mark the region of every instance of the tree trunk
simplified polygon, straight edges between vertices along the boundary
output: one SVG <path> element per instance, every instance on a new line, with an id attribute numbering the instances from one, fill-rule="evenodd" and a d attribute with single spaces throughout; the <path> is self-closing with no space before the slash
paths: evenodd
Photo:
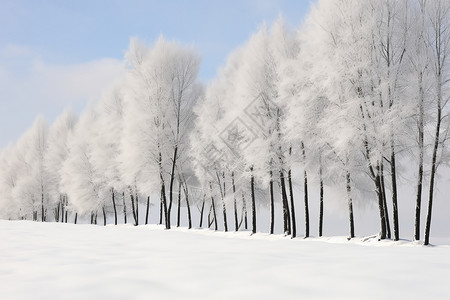
<path id="1" fill-rule="evenodd" d="M 284 175 L 284 171 L 280 169 L 280 178 L 281 192 L 283 208 L 284 233 L 285 235 L 289 235 L 291 232 L 291 223 L 289 209 L 289 204 L 288 206 L 286 187 Z"/>
<path id="2" fill-rule="evenodd" d="M 45 217 L 44 202 L 44 194 L 42 190 L 41 195 L 41 222 L 44 222 L 45 221 Z M 42 189 L 43 191 L 43 186 Z"/>
<path id="3" fill-rule="evenodd" d="M 173 187 L 175 176 L 175 170 L 177 158 L 178 147 L 176 144 L 175 146 L 172 161 L 172 167 L 170 179 L 169 194 L 169 206 L 167 214 L 168 214 L 168 218 L 170 219 L 172 206 L 173 200 Z"/>
<path id="4" fill-rule="evenodd" d="M 216 214 L 214 198 L 215 197 L 211 196 L 211 199 L 212 203 L 211 203 L 213 214 L 213 216 L 214 228 L 216 232 L 218 229 L 217 215 Z"/>
<path id="5" fill-rule="evenodd" d="M 75 213 L 74 225 L 75 224 L 77 224 L 77 217 L 78 213 Z"/>
<path id="6" fill-rule="evenodd" d="M 213 195 L 212 190 L 212 183 L 210 182 L 211 201 L 211 205 L 213 213 L 213 218 L 215 229 L 216 232 L 218 229 L 217 217 L 215 208 L 215 204 Z"/>
<path id="7" fill-rule="evenodd" d="M 319 173 L 320 189 L 320 198 L 319 217 L 319 237 L 322 237 L 323 233 L 323 224 L 324 206 L 324 190 L 322 172 L 322 166 L 320 165 Z"/>
<path id="8" fill-rule="evenodd" d="M 244 229 L 246 230 L 248 229 L 248 225 L 247 210 L 246 202 L 243 191 L 242 193 L 243 203 L 244 220 Z"/>
<path id="9" fill-rule="evenodd" d="M 391 143 L 391 169 L 392 191 L 393 213 L 393 218 L 394 226 L 393 224 L 394 234 L 394 241 L 398 241 L 399 239 L 399 229 L 398 210 L 397 191 L 396 170 L 396 161 L 394 143 L 393 138 L 392 136 Z"/>
<path id="10" fill-rule="evenodd" d="M 386 229 L 385 212 L 383 198 L 383 194 L 382 190 L 379 166 L 377 166 L 377 172 L 375 176 L 376 193 L 377 193 L 378 198 L 378 202 L 379 208 L 381 232 L 380 233 L 380 239 L 386 239 Z"/>
<path id="11" fill-rule="evenodd" d="M 256 233 L 256 207 L 255 192 L 255 188 L 253 171 L 253 167 L 250 168 L 251 172 L 251 189 L 252 207 L 252 232 L 253 234 Z"/>
<path id="12" fill-rule="evenodd" d="M 383 162 L 380 167 L 381 173 L 380 178 L 381 182 L 380 182 L 382 193 L 383 199 L 384 213 L 386 225 L 386 230 L 387 238 L 390 239 L 391 237 L 390 221 L 389 216 L 387 201 L 386 191 L 385 187 L 384 174 L 384 167 Z"/>
<path id="13" fill-rule="evenodd" d="M 434 192 L 435 176 L 437 168 L 437 157 L 438 149 L 440 141 L 440 132 L 442 113 L 441 103 L 441 99 L 442 95 L 441 94 L 442 90 L 441 81 L 441 77 L 439 73 L 438 80 L 439 85 L 438 88 L 437 105 L 438 109 L 437 112 L 437 120 L 435 136 L 433 148 L 432 161 L 430 176 L 429 198 L 425 230 L 424 245 L 428 245 L 429 243 L 432 211 L 433 200 Z"/>
<path id="14" fill-rule="evenodd" d="M 65 213 L 65 223 L 69 222 L 68 221 L 68 211 L 66 208 Z M 65 197 L 65 204 L 66 206 L 68 205 L 67 194 Z"/>
<path id="15" fill-rule="evenodd" d="M 135 186 L 135 197 L 136 213 L 136 225 L 139 225 L 139 199 L 137 191 L 137 189 Z"/>
<path id="16" fill-rule="evenodd" d="M 115 200 L 115 193 L 113 188 L 111 189 L 112 191 L 112 200 L 114 212 L 115 221 L 115 225 L 117 225 L 117 212 Z"/>
<path id="17" fill-rule="evenodd" d="M 237 203 L 236 196 L 236 190 L 234 178 L 234 172 L 231 173 L 232 181 L 233 194 L 234 206 L 234 211 L 235 227 L 235 231 L 238 231 L 239 227 L 238 220 Z"/>
<path id="18" fill-rule="evenodd" d="M 171 228 L 170 223 L 170 216 L 168 211 L 166 195 L 165 181 L 164 178 L 162 163 L 162 152 L 159 150 L 158 157 L 159 173 L 161 185 L 161 196 L 163 205 L 164 215 L 165 219 L 166 229 L 170 229 Z M 172 191 L 170 191 L 170 197 L 172 197 Z M 160 145 L 158 143 L 158 150 L 159 148 L 160 150 Z M 174 172 L 171 173 L 174 174 Z"/>
<path id="19" fill-rule="evenodd" d="M 192 227 L 192 220 L 190 207 L 189 196 L 188 186 L 186 185 L 186 181 L 185 183 L 185 187 L 184 191 L 186 202 L 188 218 L 188 229 L 191 229 Z"/>
<path id="20" fill-rule="evenodd" d="M 137 220 L 136 211 L 135 209 L 134 196 L 130 188 L 130 196 L 132 207 L 132 212 L 134 220 L 134 225 L 136 226 L 138 225 Z"/>
<path id="21" fill-rule="evenodd" d="M 354 227 L 353 206 L 351 194 L 351 187 L 350 172 L 347 171 L 346 175 L 347 193 L 348 200 L 349 216 L 350 234 L 349 239 L 353 238 L 355 237 L 354 228 Z"/>
<path id="22" fill-rule="evenodd" d="M 127 214 L 126 205 L 125 196 L 125 192 L 122 193 L 123 199 L 123 208 L 124 220 L 124 224 L 127 224 Z"/>
<path id="23" fill-rule="evenodd" d="M 181 181 L 179 181 L 179 185 L 177 202 L 177 223 L 176 227 L 179 227 L 180 225 L 180 216 L 181 210 L 180 212 L 181 202 Z"/>
<path id="24" fill-rule="evenodd" d="M 419 94 L 420 98 L 419 107 L 419 118 L 418 131 L 419 153 L 419 164 L 418 168 L 417 189 L 416 199 L 415 218 L 415 231 L 414 238 L 416 241 L 420 240 L 420 230 L 421 208 L 422 192 L 423 178 L 424 144 L 424 101 L 423 76 L 421 72 L 419 75 Z"/>
<path id="25" fill-rule="evenodd" d="M 270 214 L 271 212 L 270 221 L 270 234 L 273 234 L 274 232 L 274 200 L 273 181 L 273 172 L 272 170 L 268 173 L 270 173 L 269 192 L 270 190 Z"/>
<path id="26" fill-rule="evenodd" d="M 159 224 L 162 225 L 163 221 L 163 204 L 162 195 L 161 193 L 160 200 L 160 208 L 159 213 L 160 211 L 159 218 Z"/>
<path id="27" fill-rule="evenodd" d="M 227 232 L 228 230 L 227 220 L 226 203 L 225 204 L 226 190 L 225 173 L 224 171 L 223 173 L 223 177 L 222 175 L 223 183 L 222 201 L 223 209 L 224 227 L 224 231 Z M 220 182 L 219 180 L 219 184 L 220 186 Z"/>
<path id="28" fill-rule="evenodd" d="M 65 222 L 64 221 L 65 208 L 64 203 L 64 197 L 62 194 L 60 197 L 61 213 L 61 223 Z"/>
<path id="29" fill-rule="evenodd" d="M 56 213 L 55 218 L 56 222 L 59 222 L 60 213 L 61 209 L 61 194 L 60 197 L 60 201 L 59 201 L 56 209 Z"/>
<path id="30" fill-rule="evenodd" d="M 103 214 L 104 226 L 106 226 L 106 215 L 104 206 L 103 205 L 102 210 Z"/>
<path id="31" fill-rule="evenodd" d="M 161 188 L 161 195 L 162 193 L 164 215 L 165 217 L 166 229 L 170 229 L 170 219 L 168 213 L 167 205 L 167 201 L 165 193 L 165 186 L 164 181 L 162 181 Z M 162 178 L 162 173 L 161 176 Z"/>
<path id="32" fill-rule="evenodd" d="M 150 196 L 148 196 L 147 199 L 146 214 L 145 223 L 147 226 L 149 217 L 150 203 Z"/>
<path id="33" fill-rule="evenodd" d="M 289 169 L 288 174 L 288 182 L 290 198 L 291 205 L 291 209 L 292 229 L 292 238 L 295 238 L 296 236 L 296 222 L 295 211 L 294 200 L 292 183 L 291 174 L 291 169 Z M 309 234 L 309 216 L 308 218 L 308 236 Z M 306 196 L 304 197 L 307 197 L 307 193 Z"/>
<path id="34" fill-rule="evenodd" d="M 304 197 L 305 217 L 305 238 L 309 237 L 309 211 L 308 188 L 308 184 L 306 166 L 306 157 L 305 148 L 303 142 L 301 142 L 302 154 L 305 165 L 304 176 Z"/>
<path id="35" fill-rule="evenodd" d="M 206 194 L 204 194 L 202 205 L 201 211 L 200 214 L 200 220 L 199 227 L 202 228 L 203 218 L 204 210 L 205 202 Z"/>

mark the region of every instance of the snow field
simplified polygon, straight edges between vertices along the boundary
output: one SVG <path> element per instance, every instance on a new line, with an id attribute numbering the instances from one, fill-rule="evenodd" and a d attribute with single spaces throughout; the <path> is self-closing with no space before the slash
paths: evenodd
<path id="1" fill-rule="evenodd" d="M 450 246 L 425 247 L 405 241 L 395 242 L 388 241 L 378 242 L 371 239 L 363 243 L 360 238 L 349 242 L 344 237 L 300 239 L 293 240 L 280 235 L 270 236 L 261 232 L 250 237 L 250 232 L 226 233 L 200 229 L 188 230 L 184 228 L 167 230 L 157 225 L 150 225 L 134 227 L 129 225 L 103 226 L 0 220 L 0 287 L 3 299 L 219 299 L 415 299 L 448 299 L 450 295 L 448 284 L 450 277 Z"/>

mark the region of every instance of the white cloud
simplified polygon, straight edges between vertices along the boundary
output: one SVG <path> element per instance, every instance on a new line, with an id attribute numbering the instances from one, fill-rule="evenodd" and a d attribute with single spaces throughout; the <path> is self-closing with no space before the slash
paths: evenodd
<path id="1" fill-rule="evenodd" d="M 115 59 L 108 58 L 104 58 L 99 60 L 78 64 L 68 65 L 55 65 L 47 64 L 39 60 L 34 61 L 29 75 L 28 82 L 30 88 L 36 93 L 38 93 L 38 97 L 43 101 L 51 103 L 58 103 L 62 102 L 71 103 L 85 102 L 89 100 L 94 100 L 100 97 L 101 93 L 110 86 L 122 76 L 124 72 L 124 66 L 122 62 Z"/>
<path id="2" fill-rule="evenodd" d="M 0 50 L 0 147 L 5 145 L 13 139 L 17 139 L 24 130 L 32 124 L 34 118 L 40 114 L 45 116 L 49 121 L 53 121 L 64 109 L 70 107 L 79 113 L 88 102 L 100 98 L 101 94 L 124 75 L 125 69 L 123 62 L 112 58 L 106 58 L 75 64 L 56 64 L 43 61 L 35 51 L 26 47 L 15 45 L 8 45 Z"/>

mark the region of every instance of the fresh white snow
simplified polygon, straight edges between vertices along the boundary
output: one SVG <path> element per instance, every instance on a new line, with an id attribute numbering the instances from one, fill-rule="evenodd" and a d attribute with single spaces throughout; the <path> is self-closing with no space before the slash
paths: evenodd
<path id="1" fill-rule="evenodd" d="M 0 299 L 18 299 L 235 299 L 450 299 L 450 246 L 423 246 L 406 241 L 397 242 L 358 238 L 349 242 L 343 237 L 300 239 L 292 239 L 279 235 L 271 236 L 261 233 L 250 236 L 249 232 L 215 232 L 204 229 L 188 230 L 184 228 L 168 230 L 156 225 L 140 226 L 118 225 L 99 226 L 0 220 Z"/>

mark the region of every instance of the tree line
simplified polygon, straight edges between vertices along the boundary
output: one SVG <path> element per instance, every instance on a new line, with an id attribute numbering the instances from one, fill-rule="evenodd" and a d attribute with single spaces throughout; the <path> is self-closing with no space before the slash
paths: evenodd
<path id="1" fill-rule="evenodd" d="M 180 226 L 181 206 L 186 208 L 188 227 L 194 227 L 191 206 L 199 210 L 199 227 L 207 226 L 219 230 L 219 218 L 225 231 L 251 228 L 256 233 L 257 207 L 267 205 L 271 211 L 269 233 L 274 233 L 276 203 L 280 202 L 284 233 L 297 237 L 296 205 L 304 205 L 304 237 L 310 236 L 309 206 L 311 193 L 319 193 L 319 237 L 323 234 L 325 186 L 332 186 L 343 191 L 348 211 L 349 239 L 355 236 L 353 202 L 356 196 L 377 204 L 380 227 L 379 239 L 400 239 L 398 180 L 407 169 L 415 169 L 415 198 L 408 202 L 415 208 L 414 239 L 421 240 L 421 210 L 426 199 L 427 216 L 425 221 L 424 244 L 429 244 L 433 205 L 438 167 L 448 161 L 447 137 L 450 123 L 448 118 L 450 33 L 450 2 L 445 0 L 318 0 L 301 28 L 288 29 L 281 16 L 271 27 L 264 25 L 242 46 L 232 53 L 213 81 L 206 85 L 197 80 L 201 59 L 193 48 L 160 38 L 150 47 L 133 38 L 125 57 L 127 69 L 125 78 L 104 94 L 99 101 L 88 106 L 79 118 L 69 111 L 64 112 L 50 127 L 42 117 L 38 117 L 31 128 L 16 142 L 3 149 L 0 155 L 0 213 L 3 218 L 67 222 L 69 217 L 76 223 L 79 215 L 96 224 L 100 214 L 105 225 L 109 214 L 115 222 L 139 224 L 139 208 L 144 206 L 145 224 L 149 223 L 149 209 L 153 201 L 159 206 L 159 223 L 171 228 L 172 209 L 176 206 L 176 226 Z M 294 195 L 294 185 L 303 186 L 303 195 Z M 301 182 L 294 182 L 293 172 L 301 172 Z M 311 191 L 311 180 L 317 181 L 319 190 Z"/>

